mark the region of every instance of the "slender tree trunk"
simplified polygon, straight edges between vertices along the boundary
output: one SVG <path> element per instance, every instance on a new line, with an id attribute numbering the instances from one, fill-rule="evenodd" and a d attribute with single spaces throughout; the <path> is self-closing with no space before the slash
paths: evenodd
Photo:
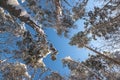
<path id="1" fill-rule="evenodd" d="M 99 52 L 88 46 L 83 46 L 86 48 L 90 50 L 103 57 L 106 59 L 107 59 L 119 65 L 120 65 L 120 62 L 109 57 Z"/>
<path id="2" fill-rule="evenodd" d="M 81 65 L 86 68 L 89 72 L 93 73 L 98 80 L 102 80 L 98 75 L 97 73 L 96 73 L 88 67 L 82 63 L 79 65 Z"/>
<path id="3" fill-rule="evenodd" d="M 54 0 L 54 1 L 56 8 L 56 16 L 58 24 L 60 21 L 60 16 L 62 16 L 62 9 L 61 5 L 60 0 Z"/>

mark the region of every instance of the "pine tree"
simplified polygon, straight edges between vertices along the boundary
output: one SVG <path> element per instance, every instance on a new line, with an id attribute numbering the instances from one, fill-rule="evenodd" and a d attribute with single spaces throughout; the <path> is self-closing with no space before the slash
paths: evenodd
<path id="1" fill-rule="evenodd" d="M 69 33 L 71 30 L 77 27 L 75 24 L 78 20 L 83 20 L 84 22 L 84 30 L 80 31 L 71 38 L 69 44 L 72 45 L 78 46 L 80 48 L 85 48 L 97 54 L 98 55 L 91 56 L 86 60 L 83 62 L 79 62 L 75 61 L 69 57 L 63 59 L 63 63 L 68 66 L 69 70 L 70 68 L 71 73 L 67 79 L 72 80 L 92 80 L 94 79 L 99 80 L 104 79 L 115 80 L 120 79 L 118 75 L 120 74 L 116 70 L 119 70 L 120 63 L 119 58 L 120 60 L 119 53 L 119 43 L 120 9 L 120 1 L 118 0 L 95 0 L 95 2 L 98 2 L 102 4 L 102 6 L 95 5 L 93 9 L 91 10 L 87 10 L 88 4 L 89 4 L 89 0 L 70 0 L 76 4 L 71 4 L 71 2 L 67 0 L 0 0 L 0 56 L 0 74 L 0 78 L 3 79 L 7 80 L 11 79 L 13 80 L 20 79 L 31 80 L 35 78 L 35 75 L 39 75 L 39 78 L 41 78 L 41 75 L 49 70 L 50 69 L 46 69 L 43 59 L 50 53 L 52 61 L 56 60 L 56 56 L 59 51 L 55 48 L 53 44 L 47 40 L 47 34 L 45 33 L 45 29 L 50 27 L 51 28 L 55 29 L 58 35 L 64 36 L 69 39 L 70 38 Z M 96 50 L 100 48 L 98 46 L 94 48 L 93 47 L 89 45 L 93 41 L 98 41 L 100 40 L 104 40 L 110 46 L 104 46 L 100 49 L 111 47 L 113 51 L 112 52 L 109 48 L 107 52 L 103 50 L 100 51 Z M 44 79 L 50 80 L 59 79 L 57 80 L 62 80 L 66 79 L 65 76 L 61 76 L 59 73 L 51 71 L 51 74 L 45 77 Z M 35 74 L 37 73 L 37 69 L 41 69 L 41 73 L 39 74 Z M 33 71 L 33 74 L 29 74 L 29 71 Z M 115 75 L 112 78 L 111 75 Z"/>

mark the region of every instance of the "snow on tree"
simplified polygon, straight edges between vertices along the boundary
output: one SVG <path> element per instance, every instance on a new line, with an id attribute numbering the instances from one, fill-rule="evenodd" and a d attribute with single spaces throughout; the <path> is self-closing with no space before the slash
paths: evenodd
<path id="1" fill-rule="evenodd" d="M 26 65 L 21 63 L 9 63 L 5 61 L 3 62 L 1 62 L 0 66 L 0 70 L 2 73 L 2 78 L 6 80 L 15 79 L 30 79 L 30 75 L 28 74 Z"/>
<path id="2" fill-rule="evenodd" d="M 99 80 L 107 79 L 112 80 L 116 80 L 120 78 L 118 75 L 120 74 L 119 72 L 120 68 L 119 66 L 115 65 L 109 61 L 106 60 L 107 61 L 102 61 L 104 60 L 105 60 L 105 59 L 98 55 L 91 55 L 90 58 L 89 58 L 85 61 L 84 62 L 80 62 L 76 61 L 69 57 L 67 57 L 62 60 L 64 65 L 67 66 L 68 66 L 68 69 L 69 67 L 71 74 L 70 72 L 69 80 L 94 80 L 92 79 Z"/>
<path id="3" fill-rule="evenodd" d="M 80 48 L 86 48 L 98 55 L 90 57 L 88 59 L 83 62 L 79 62 L 75 61 L 70 57 L 67 57 L 62 60 L 64 65 L 67 65 L 71 72 L 68 78 L 66 79 L 73 80 L 90 80 L 97 79 L 95 80 L 108 79 L 114 80 L 120 79 L 118 75 L 120 74 L 118 70 L 119 70 L 120 63 L 119 58 L 119 42 L 120 10 L 120 1 L 118 0 L 100 0 L 99 3 L 102 1 L 102 6 L 95 5 L 93 9 L 88 11 L 87 7 L 89 3 L 89 0 L 74 0 L 75 4 L 71 4 L 71 2 L 67 0 L 0 0 L 0 56 L 0 70 L 2 74 L 2 78 L 7 80 L 10 79 L 24 79 L 26 80 L 33 79 L 35 75 L 39 75 L 34 73 L 33 74 L 29 74 L 29 69 L 31 69 L 31 71 L 35 71 L 40 68 L 42 71 L 42 73 L 46 72 L 45 63 L 44 65 L 43 59 L 47 57 L 46 56 L 50 54 L 53 61 L 56 60 L 56 56 L 59 51 L 53 47 L 55 46 L 47 40 L 47 35 L 44 31 L 45 28 L 50 27 L 56 30 L 57 34 L 60 35 L 64 35 L 64 36 L 69 38 L 68 33 L 69 33 L 71 29 L 76 27 L 75 23 L 79 20 L 83 20 L 84 22 L 84 30 L 79 32 L 73 36 L 70 40 L 70 45 L 75 45 L 79 47 Z M 98 51 L 99 47 L 98 46 L 94 48 L 93 47 L 89 45 L 93 41 L 99 41 L 99 39 L 101 39 L 105 41 L 115 50 L 111 51 L 109 48 L 107 51 L 102 50 Z M 64 80 L 65 76 L 62 77 L 59 73 L 55 72 L 50 72 L 52 73 L 44 78 L 47 80 Z M 99 49 L 105 49 L 109 46 L 105 46 Z M 111 75 L 115 75 L 112 79 Z M 13 62 L 10 60 L 14 60 Z M 97 1 L 97 0 L 95 2 L 99 2 Z M 117 51 L 116 49 L 117 46 Z M 115 70 L 112 69 L 117 69 Z"/>

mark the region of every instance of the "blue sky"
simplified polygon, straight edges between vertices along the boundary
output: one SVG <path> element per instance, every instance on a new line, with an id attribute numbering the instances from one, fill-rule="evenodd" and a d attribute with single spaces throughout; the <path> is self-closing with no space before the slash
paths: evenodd
<path id="1" fill-rule="evenodd" d="M 68 69 L 63 67 L 61 60 L 66 57 L 69 56 L 74 59 L 76 60 L 83 61 L 87 59 L 88 57 L 88 53 L 90 53 L 89 51 L 83 48 L 80 48 L 82 49 L 75 47 L 77 46 L 71 46 L 67 43 L 69 43 L 69 39 L 66 38 L 62 36 L 58 36 L 55 30 L 51 28 L 47 28 L 45 31 L 48 37 L 47 36 L 49 42 L 50 41 L 55 47 L 58 51 L 60 53 L 57 55 L 57 59 L 56 61 L 52 61 L 50 58 L 50 55 L 47 56 L 44 60 L 46 67 L 48 67 L 54 71 L 56 71 L 62 74 L 62 75 L 66 75 L 70 72 L 69 71 Z M 83 22 L 82 20 L 78 20 L 75 24 L 76 24 L 78 28 L 73 30 L 71 30 L 70 35 L 72 36 L 79 31 L 83 30 Z M 92 4 L 93 0 L 89 0 L 89 3 L 87 8 L 89 9 L 87 10 L 91 10 L 93 8 L 94 4 Z M 34 33 L 34 32 L 29 26 L 29 30 Z"/>
<path id="2" fill-rule="evenodd" d="M 82 48 L 84 49 L 80 49 L 75 46 L 71 46 L 67 43 L 69 43 L 69 40 L 68 39 L 61 36 L 58 36 L 54 30 L 49 28 L 48 30 L 47 28 L 46 34 L 50 34 L 48 35 L 48 39 L 52 44 L 53 42 L 53 44 L 55 47 L 59 52 L 57 56 L 57 60 L 56 61 L 52 61 L 50 58 L 50 56 L 48 56 L 48 57 L 44 59 L 44 61 L 46 65 L 46 66 L 50 68 L 54 71 L 60 72 L 62 75 L 67 74 L 68 74 L 68 69 L 67 68 L 63 68 L 63 66 L 61 60 L 67 56 L 69 56 L 76 60 L 82 61 L 88 58 L 88 51 L 85 50 L 87 49 Z"/>
<path id="3" fill-rule="evenodd" d="M 67 68 L 63 67 L 61 60 L 67 56 L 69 56 L 75 60 L 83 61 L 87 59 L 88 58 L 88 54 L 91 52 L 87 50 L 84 48 L 80 48 L 82 49 L 75 47 L 77 46 L 71 46 L 67 43 L 69 43 L 69 39 L 68 39 L 63 36 L 58 36 L 56 32 L 56 31 L 51 28 L 49 28 L 45 31 L 48 37 L 48 39 L 55 47 L 59 52 L 58 56 L 57 54 L 57 59 L 56 61 L 52 61 L 50 58 L 50 56 L 48 56 L 48 57 L 44 59 L 44 61 L 47 67 L 51 68 L 53 71 L 57 71 L 58 72 L 62 74 L 60 75 L 66 75 L 70 72 L 69 71 Z M 83 20 L 78 20 L 75 24 L 77 25 L 77 29 L 72 29 L 70 33 L 70 37 L 72 36 L 79 31 L 82 31 L 83 29 Z M 93 0 L 90 0 L 87 8 L 89 9 L 87 10 L 91 10 L 92 9 L 94 5 L 92 4 Z"/>

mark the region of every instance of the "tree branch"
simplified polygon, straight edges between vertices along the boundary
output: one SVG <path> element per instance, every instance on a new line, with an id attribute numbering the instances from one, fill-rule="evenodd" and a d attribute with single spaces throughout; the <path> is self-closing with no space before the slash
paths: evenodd
<path id="1" fill-rule="evenodd" d="M 45 35 L 44 31 L 40 28 L 40 26 L 35 23 L 35 22 L 23 7 L 19 4 L 17 0 L 0 0 L 0 7 L 4 8 L 6 10 L 12 15 L 18 18 L 22 21 L 24 22 L 33 28 L 39 35 L 44 36 L 45 36 Z M 11 2 L 11 3 L 8 2 L 12 1 Z"/>
<path id="2" fill-rule="evenodd" d="M 85 46 L 85 49 L 86 47 L 89 51 L 90 50 L 94 52 L 102 57 L 104 57 L 104 58 L 109 60 L 119 65 L 120 65 L 120 62 L 109 57 L 95 50 L 88 46 Z"/>

